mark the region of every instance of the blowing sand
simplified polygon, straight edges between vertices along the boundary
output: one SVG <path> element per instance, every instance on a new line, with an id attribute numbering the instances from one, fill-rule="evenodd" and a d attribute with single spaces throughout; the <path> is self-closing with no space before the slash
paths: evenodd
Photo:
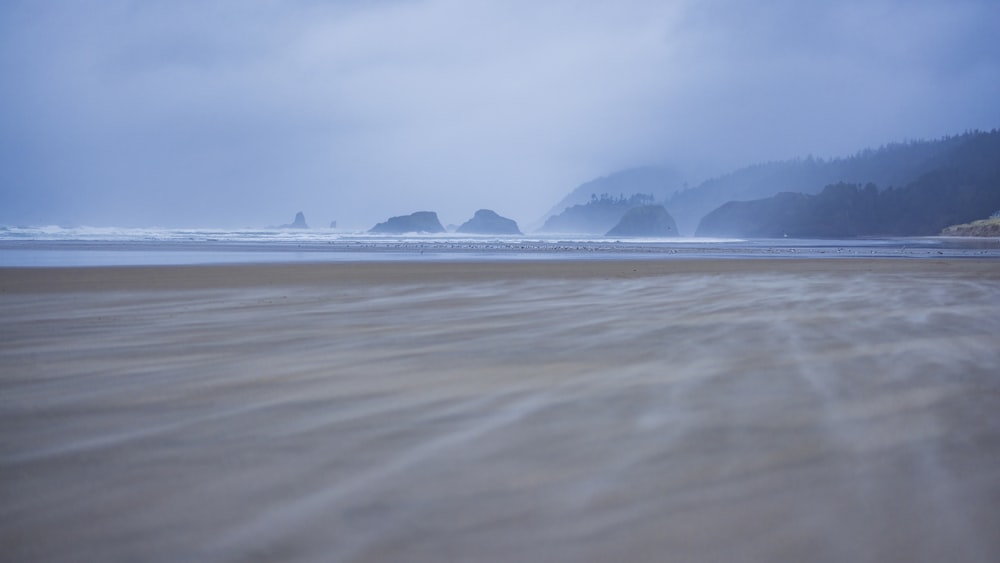
<path id="1" fill-rule="evenodd" d="M 889 561 L 996 561 L 1000 552 L 1000 262 L 970 260 L 829 260 L 573 261 L 386 263 L 128 268 L 0 269 L 0 544 L 6 561 Z"/>

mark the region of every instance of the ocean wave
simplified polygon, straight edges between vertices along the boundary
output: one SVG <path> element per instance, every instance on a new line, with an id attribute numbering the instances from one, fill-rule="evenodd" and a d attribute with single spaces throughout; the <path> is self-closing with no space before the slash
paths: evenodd
<path id="1" fill-rule="evenodd" d="M 496 260 L 551 259 L 708 258 L 718 259 L 767 257 L 800 258 L 879 257 L 938 258 L 978 257 L 1000 258 L 1000 247 L 991 239 L 948 239 L 937 237 L 861 239 L 752 239 L 681 237 L 669 238 L 623 238 L 573 234 L 473 235 L 454 233 L 392 235 L 333 229 L 298 230 L 262 229 L 67 227 L 49 225 L 28 227 L 7 226 L 0 229 L 0 266 L 70 266 L 293 262 L 312 261 L 352 261 L 413 259 L 428 260 Z"/>

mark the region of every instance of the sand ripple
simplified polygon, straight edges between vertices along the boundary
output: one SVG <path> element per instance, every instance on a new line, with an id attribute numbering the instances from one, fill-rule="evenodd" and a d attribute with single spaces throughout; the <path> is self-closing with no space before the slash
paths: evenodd
<path id="1" fill-rule="evenodd" d="M 0 541 L 7 561 L 277 561 L 995 561 L 1000 551 L 1000 339 L 1000 275 L 920 266 L 914 272 L 813 269 L 809 271 L 683 272 L 644 276 L 520 276 L 452 282 L 445 279 L 345 281 L 133 290 L 0 294 Z"/>

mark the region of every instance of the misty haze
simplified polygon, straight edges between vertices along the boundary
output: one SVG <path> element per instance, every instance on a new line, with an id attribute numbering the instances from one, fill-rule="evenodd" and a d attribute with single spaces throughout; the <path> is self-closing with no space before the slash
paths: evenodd
<path id="1" fill-rule="evenodd" d="M 428 561 L 840 561 L 996 562 L 1000 552 L 1000 59 L 995 39 L 1000 3 L 989 0 L 758 2 L 673 0 L 602 3 L 471 0 L 102 1 L 9 0 L 0 4 L 0 483 L 0 541 L 5 561 Z"/>
<path id="2" fill-rule="evenodd" d="M 0 225 L 254 227 L 279 224 L 300 210 L 316 224 L 364 230 L 387 218 L 424 210 L 436 211 L 444 224 L 460 224 L 480 209 L 491 209 L 526 226 L 538 222 L 569 190 L 589 180 L 642 165 L 674 169 L 661 188 L 668 193 L 751 164 L 809 156 L 835 159 L 889 143 L 942 137 L 1000 124 L 998 55 L 991 34 L 1000 9 L 994 2 L 776 2 L 761 6 L 730 2 L 629 2 L 606 6 L 565 3 L 414 1 L 348 2 L 297 1 L 248 7 L 236 2 L 6 2 L 0 10 L 0 67 L 5 77 L 0 108 Z"/>

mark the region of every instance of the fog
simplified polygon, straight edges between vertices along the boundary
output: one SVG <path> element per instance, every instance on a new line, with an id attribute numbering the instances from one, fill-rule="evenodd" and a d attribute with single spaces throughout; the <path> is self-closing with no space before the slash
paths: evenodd
<path id="1" fill-rule="evenodd" d="M 577 184 L 628 166 L 664 164 L 683 171 L 693 182 L 737 166 L 804 155 L 839 156 L 892 141 L 929 138 L 1000 125 L 1000 55 L 993 38 L 1000 6 L 994 1 L 773 1 L 762 7 L 732 0 L 674 1 L 635 0 L 612 3 L 441 0 L 241 2 L 93 0 L 36 2 L 7 0 L 0 7 L 0 224 L 78 224 L 132 226 L 261 226 L 287 223 L 301 209 L 313 226 L 369 227 L 387 217 L 424 209 L 437 211 L 443 223 L 460 223 L 484 206 L 526 224 L 536 220 Z"/>

